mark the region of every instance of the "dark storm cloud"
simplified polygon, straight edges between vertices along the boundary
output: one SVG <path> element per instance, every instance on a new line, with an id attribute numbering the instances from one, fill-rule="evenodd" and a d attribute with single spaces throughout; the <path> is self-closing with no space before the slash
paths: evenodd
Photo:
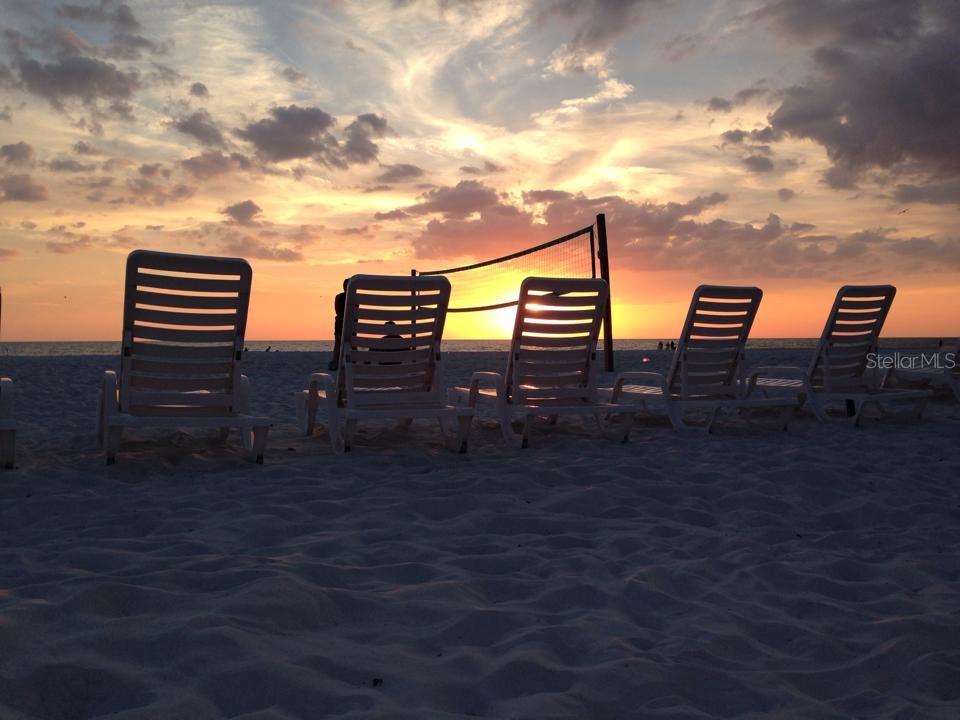
<path id="1" fill-rule="evenodd" d="M 24 174 L 0 176 L 0 202 L 18 201 L 23 202 L 37 202 L 46 200 L 48 196 L 46 188 L 33 180 L 29 175 Z"/>
<path id="2" fill-rule="evenodd" d="M 816 72 L 809 80 L 781 91 L 779 104 L 768 120 L 775 140 L 785 135 L 812 140 L 824 147 L 833 166 L 823 180 L 832 187 L 849 190 L 871 168 L 903 168 L 931 179 L 960 176 L 960 137 L 954 129 L 960 125 L 960 16 L 956 4 L 931 0 L 904 3 L 897 0 L 850 0 L 846 2 L 783 0 L 771 3 L 750 16 L 770 23 L 775 30 L 794 41 L 816 44 L 812 51 Z"/>
<path id="3" fill-rule="evenodd" d="M 785 188 L 780 188 L 777 192 L 777 196 L 780 201 L 784 202 L 788 202 L 793 199 L 796 195 L 795 191 L 789 188 L 783 187 Z"/>
<path id="4" fill-rule="evenodd" d="M 960 178 L 952 178 L 952 179 L 920 185 L 900 184 L 896 186 L 893 197 L 897 201 L 903 203 L 911 203 L 920 202 L 932 204 L 955 204 L 960 205 Z"/>
<path id="5" fill-rule="evenodd" d="M 805 42 L 834 42 L 844 45 L 862 45 L 873 44 L 879 41 L 895 43 L 916 37 L 921 28 L 924 3 L 898 0 L 845 0 L 841 2 L 834 0 L 781 0 L 770 3 L 753 14 L 758 19 L 769 21 L 780 31 L 793 39 Z"/>
<path id="6" fill-rule="evenodd" d="M 32 166 L 35 160 L 35 152 L 32 146 L 23 141 L 19 142 L 0 146 L 0 158 L 5 164 L 13 166 Z"/>
<path id="7" fill-rule="evenodd" d="M 377 180 L 384 183 L 394 183 L 412 180 L 423 176 L 426 172 L 421 168 L 414 165 L 403 163 L 390 165 L 384 165 L 385 171 L 377 177 Z"/>
<path id="8" fill-rule="evenodd" d="M 204 83 L 200 82 L 195 82 L 190 86 L 189 93 L 193 96 L 203 98 L 209 97 L 209 93 L 208 89 Z"/>
<path id="9" fill-rule="evenodd" d="M 77 99 L 90 106 L 100 99 L 123 100 L 130 98 L 141 85 L 137 70 L 124 71 L 109 63 L 88 57 L 69 57 L 50 63 L 43 63 L 30 59 L 20 61 L 17 66 L 20 80 L 25 89 L 50 101 L 57 109 L 62 109 L 63 102 L 68 99 Z"/>
<path id="10" fill-rule="evenodd" d="M 262 213 L 262 209 L 254 202 L 248 199 L 228 206 L 220 211 L 222 214 L 226 215 L 233 221 L 242 225 L 249 225 L 254 223 L 255 218 Z"/>
<path id="11" fill-rule="evenodd" d="M 206 110 L 200 109 L 188 115 L 171 122 L 171 127 L 194 138 L 203 145 L 220 147 L 224 145 L 224 139 L 221 132 L 210 115 Z"/>
<path id="12" fill-rule="evenodd" d="M 324 157 L 337 150 L 337 141 L 329 133 L 336 121 L 332 116 L 317 107 L 300 107 L 296 105 L 273 108 L 270 112 L 271 117 L 248 124 L 245 128 L 237 132 L 238 136 L 253 144 L 261 158 L 275 162 L 317 156 Z"/>

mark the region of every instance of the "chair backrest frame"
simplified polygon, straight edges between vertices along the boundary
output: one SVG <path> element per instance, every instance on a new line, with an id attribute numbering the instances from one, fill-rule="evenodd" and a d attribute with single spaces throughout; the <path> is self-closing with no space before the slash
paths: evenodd
<path id="1" fill-rule="evenodd" d="M 348 281 L 345 300 L 338 375 L 338 405 L 351 408 L 445 402 L 445 390 L 443 386 L 441 344 L 451 290 L 449 281 L 444 276 L 396 276 L 354 275 Z"/>
<path id="2" fill-rule="evenodd" d="M 667 385 L 671 392 L 685 399 L 692 397 L 737 397 L 742 393 L 745 368 L 745 346 L 757 314 L 764 293 L 758 287 L 701 285 L 695 289 L 667 377 Z"/>
<path id="3" fill-rule="evenodd" d="M 252 280 L 252 270 L 248 262 L 242 259 L 135 250 L 128 255 L 126 266 L 119 393 L 120 411 L 134 415 L 163 416 L 216 416 L 236 413 L 240 388 L 240 372 Z"/>
<path id="4" fill-rule="evenodd" d="M 811 385 L 829 391 L 861 386 L 877 388 L 881 380 L 879 371 L 868 367 L 869 356 L 878 352 L 879 337 L 896 294 L 896 289 L 893 285 L 847 286 L 839 288 L 807 371 L 807 378 Z"/>
<path id="5" fill-rule="evenodd" d="M 609 294 L 608 284 L 603 279 L 587 279 L 528 277 L 521 283 L 512 339 L 505 374 L 507 400 L 513 404 L 556 405 L 597 402 L 596 381 L 596 349 L 599 332 Z"/>

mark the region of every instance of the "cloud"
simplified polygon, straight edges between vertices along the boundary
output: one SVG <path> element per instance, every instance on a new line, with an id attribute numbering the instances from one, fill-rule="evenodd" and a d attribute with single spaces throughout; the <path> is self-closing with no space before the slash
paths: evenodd
<path id="1" fill-rule="evenodd" d="M 62 4 L 57 10 L 57 14 L 65 18 L 75 21 L 102 23 L 109 23 L 119 30 L 131 31 L 139 29 L 140 24 L 129 6 L 122 3 L 116 4 L 107 0 L 102 0 L 97 5 Z"/>
<path id="2" fill-rule="evenodd" d="M 0 247 L 0 260 L 8 260 L 13 258 L 19 255 L 18 251 L 13 249 Z"/>
<path id="3" fill-rule="evenodd" d="M 316 157 L 326 160 L 337 155 L 338 143 L 329 133 L 336 121 L 332 116 L 317 107 L 301 107 L 292 104 L 286 107 L 275 107 L 270 112 L 270 117 L 248 124 L 244 129 L 237 131 L 238 136 L 254 145 L 259 155 L 266 160 L 277 162 L 294 159 Z"/>
<path id="4" fill-rule="evenodd" d="M 216 150 L 207 150 L 198 155 L 183 160 L 180 164 L 185 170 L 198 179 L 207 179 L 239 170 L 249 170 L 252 166 L 250 159 L 239 153 L 232 153 L 228 155 Z"/>
<path id="5" fill-rule="evenodd" d="M 191 85 L 189 89 L 189 93 L 193 96 L 203 98 L 209 97 L 209 91 L 207 87 L 204 83 L 200 82 L 196 82 Z"/>
<path id="6" fill-rule="evenodd" d="M 410 215 L 402 209 L 396 209 L 391 211 L 381 212 L 376 212 L 374 215 L 374 219 L 379 221 L 400 220 L 410 217 Z"/>
<path id="7" fill-rule="evenodd" d="M 254 219 L 262 213 L 262 209 L 254 202 L 248 199 L 228 206 L 220 211 L 223 214 L 227 215 L 232 221 L 242 225 L 250 225 L 255 224 Z"/>
<path id="8" fill-rule="evenodd" d="M 499 197 L 496 191 L 480 181 L 472 180 L 463 180 L 453 187 L 443 187 L 430 190 L 421 196 L 421 202 L 402 209 L 409 215 L 422 215 L 434 213 L 442 214 L 451 218 L 462 218 L 472 213 L 481 211 L 499 204 Z"/>
<path id="9" fill-rule="evenodd" d="M 297 262 L 302 261 L 306 258 L 301 250 L 263 238 L 259 238 L 237 232 L 229 232 L 224 237 L 219 246 L 219 251 L 229 255 L 251 259 L 287 262 Z"/>
<path id="10" fill-rule="evenodd" d="M 46 244 L 48 251 L 58 254 L 70 254 L 77 251 L 87 249 L 94 245 L 94 239 L 88 235 L 83 235 L 72 239 L 53 241 L 48 241 Z"/>
<path id="11" fill-rule="evenodd" d="M 279 71 L 278 74 L 289 82 L 294 83 L 299 83 L 306 79 L 307 75 L 291 67 L 286 67 Z"/>
<path id="12" fill-rule="evenodd" d="M 726 113 L 730 112 L 735 108 L 745 104 L 754 98 L 764 96 L 769 93 L 769 89 L 760 85 L 755 86 L 743 89 L 735 93 L 732 99 L 715 96 L 711 97 L 707 102 L 707 107 L 710 111 Z"/>
<path id="13" fill-rule="evenodd" d="M 769 116 L 770 127 L 779 135 L 811 140 L 824 147 L 833 167 L 825 179 L 832 188 L 853 188 L 866 171 L 876 168 L 906 170 L 932 177 L 960 177 L 960 141 L 955 129 L 960 125 L 960 56 L 956 34 L 960 33 L 960 16 L 954 4 L 930 1 L 908 2 L 885 0 L 840 2 L 783 0 L 769 4 L 753 16 L 769 23 L 789 40 L 816 44 L 812 53 L 816 71 L 809 80 L 782 90 L 779 105 Z"/>
<path id="14" fill-rule="evenodd" d="M 767 157 L 763 155 L 751 155 L 742 159 L 743 164 L 748 171 L 755 173 L 762 173 L 771 172 L 774 167 L 773 162 Z"/>
<path id="15" fill-rule="evenodd" d="M 788 202 L 795 198 L 797 193 L 793 190 L 785 187 L 781 188 L 777 191 L 777 196 L 780 201 L 784 202 Z"/>
<path id="16" fill-rule="evenodd" d="M 101 155 L 104 153 L 85 141 L 78 141 L 72 146 L 75 153 L 82 155 Z"/>
<path id="17" fill-rule="evenodd" d="M 0 146 L 0 158 L 5 164 L 13 166 L 32 166 L 35 161 L 35 152 L 32 146 L 23 141 L 19 142 Z"/>
<path id="18" fill-rule="evenodd" d="M 116 198 L 110 202 L 116 204 L 145 204 L 157 206 L 163 206 L 172 202 L 177 202 L 188 199 L 196 193 L 196 187 L 181 183 L 176 183 L 168 185 L 146 177 L 129 178 L 126 182 L 126 187 L 130 194 L 125 197 Z"/>
<path id="19" fill-rule="evenodd" d="M 29 175 L 24 174 L 0 176 L 0 190 L 2 194 L 0 202 L 18 201 L 23 202 L 37 202 L 46 200 L 48 196 L 46 188 L 33 180 Z"/>
<path id="20" fill-rule="evenodd" d="M 384 183 L 394 183 L 412 180 L 423 176 L 426 172 L 421 168 L 414 165 L 403 163 L 390 165 L 384 165 L 385 171 L 377 177 L 377 180 Z"/>
<path id="21" fill-rule="evenodd" d="M 556 0 L 540 10 L 540 20 L 553 16 L 576 20 L 580 23 L 572 40 L 559 48 L 551 55 L 549 69 L 557 74 L 604 73 L 608 63 L 607 53 L 617 39 L 630 30 L 644 7 L 665 4 L 657 0 Z"/>
<path id="22" fill-rule="evenodd" d="M 223 136 L 210 115 L 206 110 L 202 109 L 196 111 L 189 115 L 171 122 L 171 126 L 178 131 L 191 136 L 205 146 L 216 146 L 221 147 L 225 144 Z"/>
<path id="23" fill-rule="evenodd" d="M 468 175 L 486 175 L 504 172 L 505 168 L 494 163 L 488 160 L 485 160 L 482 167 L 472 166 L 462 166 L 459 168 L 461 173 Z"/>
<path id="24" fill-rule="evenodd" d="M 379 152 L 379 147 L 373 142 L 373 138 L 384 138 L 391 133 L 385 118 L 371 113 L 359 115 L 345 130 L 347 138 L 342 150 L 343 156 L 346 162 L 351 163 L 366 164 L 377 159 Z"/>
<path id="25" fill-rule="evenodd" d="M 893 196 L 895 200 L 901 203 L 912 203 L 919 202 L 933 204 L 955 204 L 960 205 L 960 178 L 952 178 L 952 179 L 928 183 L 924 185 L 898 184 L 895 189 Z"/>
<path id="26" fill-rule="evenodd" d="M 62 109 L 64 100 L 75 98 L 88 105 L 93 105 L 100 99 L 123 100 L 131 97 L 141 84 L 137 70 L 123 71 L 112 64 L 97 59 L 85 57 L 67 57 L 46 65 L 31 59 L 21 60 L 16 67 L 24 88 L 32 93 L 45 98 L 56 108 Z"/>
<path id="27" fill-rule="evenodd" d="M 88 172 L 96 169 L 96 164 L 87 164 L 81 163 L 72 158 L 59 158 L 48 162 L 47 167 L 54 172 Z"/>

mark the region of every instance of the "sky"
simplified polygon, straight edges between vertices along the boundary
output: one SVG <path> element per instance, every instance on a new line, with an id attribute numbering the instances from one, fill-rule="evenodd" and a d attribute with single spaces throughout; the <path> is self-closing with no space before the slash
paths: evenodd
<path id="1" fill-rule="evenodd" d="M 410 0 L 229 2 L 0 0 L 0 274 L 3 340 L 108 340 L 120 337 L 124 258 L 134 248 L 245 257 L 255 269 L 248 338 L 323 339 L 332 334 L 332 297 L 353 273 L 406 274 L 497 257 L 588 225 L 603 211 L 609 234 L 615 336 L 626 338 L 675 337 L 693 289 L 702 283 L 759 285 L 766 293 L 753 334 L 764 337 L 816 337 L 839 285 L 883 282 L 899 287 L 887 335 L 956 337 L 960 332 L 960 4 L 951 0 L 487 0 Z M 508 336 L 511 318 L 503 313 L 460 314 L 448 324 L 448 338 Z"/>

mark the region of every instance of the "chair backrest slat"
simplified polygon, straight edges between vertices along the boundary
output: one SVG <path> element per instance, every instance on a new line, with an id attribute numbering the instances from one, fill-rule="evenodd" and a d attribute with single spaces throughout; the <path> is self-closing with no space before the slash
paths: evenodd
<path id="1" fill-rule="evenodd" d="M 702 285 L 695 290 L 667 378 L 669 390 L 685 399 L 691 396 L 728 396 L 737 394 L 742 377 L 744 349 L 762 298 L 762 290 L 756 287 L 716 286 Z"/>
<path id="2" fill-rule="evenodd" d="M 582 279 L 531 277 L 522 281 L 506 374 L 508 399 L 517 404 L 535 404 L 597 402 L 594 377 L 597 338 L 609 294 L 607 283 L 601 279 Z"/>
<path id="3" fill-rule="evenodd" d="M 845 286 L 839 289 L 808 369 L 808 379 L 813 387 L 821 387 L 827 390 L 875 384 L 879 382 L 879 375 L 872 379 L 867 377 L 869 355 L 876 352 L 879 336 L 896 294 L 896 288 L 891 285 Z"/>
<path id="4" fill-rule="evenodd" d="M 235 412 L 240 373 L 238 367 L 242 354 L 249 305 L 252 271 L 246 260 L 136 250 L 127 258 L 123 322 L 120 393 L 121 411 L 137 415 L 210 416 Z"/>
<path id="5" fill-rule="evenodd" d="M 440 370 L 440 347 L 450 295 L 450 282 L 443 276 L 389 276 L 355 275 L 348 282 L 345 301 L 338 383 L 341 404 L 350 407 L 404 405 L 445 401 Z"/>

